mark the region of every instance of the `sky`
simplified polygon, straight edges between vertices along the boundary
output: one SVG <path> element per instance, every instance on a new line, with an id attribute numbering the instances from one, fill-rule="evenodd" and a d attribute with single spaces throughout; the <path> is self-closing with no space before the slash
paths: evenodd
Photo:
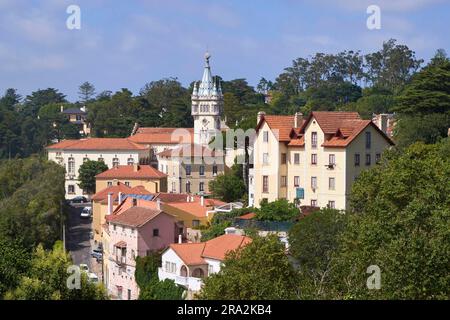
<path id="1" fill-rule="evenodd" d="M 136 94 L 146 83 L 168 77 L 176 77 L 184 86 L 202 77 L 205 50 L 211 53 L 212 72 L 227 80 L 245 77 L 254 87 L 262 76 L 273 81 L 294 58 L 311 56 L 317 52 L 336 53 L 345 50 L 361 50 L 362 54 L 380 50 L 383 42 L 393 37 L 415 51 L 418 58 L 429 60 L 440 47 L 450 53 L 450 0 L 238 0 L 223 1 L 187 0 L 40 0 L 0 0 L 0 92 L 13 87 L 24 97 L 37 89 L 58 88 L 72 103 L 78 99 L 78 86 L 85 81 L 93 82 L 97 92 L 127 88 Z M 381 29 L 369 30 L 366 25 L 368 5 L 378 5 L 381 13 Z M 79 5 L 81 29 L 68 29 L 66 23 L 70 15 L 66 12 L 68 5 Z"/>

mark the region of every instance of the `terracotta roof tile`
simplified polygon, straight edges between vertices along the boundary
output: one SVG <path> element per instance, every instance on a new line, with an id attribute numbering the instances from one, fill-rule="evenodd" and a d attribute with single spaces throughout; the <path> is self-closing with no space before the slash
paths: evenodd
<path id="1" fill-rule="evenodd" d="M 147 208 L 149 207 L 132 206 L 120 214 L 111 215 L 106 217 L 107 221 L 111 223 L 123 225 L 133 227 L 140 227 L 144 225 L 148 222 L 153 219 L 164 211 Z"/>
<path id="2" fill-rule="evenodd" d="M 48 146 L 47 149 L 53 149 L 76 150 L 147 150 L 148 148 L 144 146 L 135 143 L 126 138 L 87 138 L 89 139 L 71 140 L 64 140 L 58 143 Z"/>
<path id="3" fill-rule="evenodd" d="M 109 179 L 113 178 L 118 179 L 134 179 L 138 178 L 143 179 L 148 178 L 146 179 L 153 178 L 162 178 L 167 176 L 167 175 L 154 168 L 149 165 L 122 165 L 108 170 L 104 172 L 97 175 L 96 178 L 99 179 Z"/>
<path id="4" fill-rule="evenodd" d="M 260 121 L 257 127 L 257 132 L 264 120 L 277 137 L 279 142 L 286 142 L 290 140 L 290 133 L 294 125 L 294 116 L 288 115 L 264 115 Z"/>
<path id="5" fill-rule="evenodd" d="M 316 111 L 312 112 L 310 117 L 314 117 L 321 128 L 325 134 L 332 134 L 336 133 L 337 129 L 341 126 L 343 121 L 348 120 L 362 120 L 357 112 L 343 112 L 329 111 L 331 112 L 325 111 Z"/>
<path id="6" fill-rule="evenodd" d="M 222 261 L 225 257 L 226 253 L 237 249 L 246 245 L 252 241 L 251 238 L 245 236 L 226 234 L 228 235 L 223 235 L 205 242 L 199 243 L 194 243 L 172 244 L 170 246 L 183 261 L 187 265 L 199 265 L 206 264 L 205 258 L 209 258 Z"/>
<path id="7" fill-rule="evenodd" d="M 115 244 L 113 245 L 119 248 L 125 248 L 127 247 L 127 243 L 124 241 L 120 241 Z"/>
<path id="8" fill-rule="evenodd" d="M 245 214 L 238 217 L 238 219 L 246 220 L 250 220 L 254 218 L 256 215 L 255 213 L 251 212 L 246 214 Z"/>
<path id="9" fill-rule="evenodd" d="M 193 140 L 193 128 L 153 128 L 146 127 L 142 128 L 139 128 L 135 134 L 129 137 L 130 140 L 136 143 L 145 144 L 168 144 L 191 143 Z"/>
<path id="10" fill-rule="evenodd" d="M 150 192 L 145 189 L 145 187 L 141 186 L 137 186 L 132 188 L 118 181 L 117 185 L 113 185 L 97 192 L 92 198 L 93 201 L 98 201 L 102 203 L 106 202 L 109 193 L 113 193 L 112 197 L 113 197 L 114 202 L 117 198 L 120 191 L 124 194 L 151 194 Z"/>

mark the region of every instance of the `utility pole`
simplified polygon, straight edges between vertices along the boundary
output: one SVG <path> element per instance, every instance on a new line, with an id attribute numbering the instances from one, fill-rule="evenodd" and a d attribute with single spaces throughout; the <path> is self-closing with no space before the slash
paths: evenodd
<path id="1" fill-rule="evenodd" d="M 65 252 L 66 250 L 65 231 L 65 224 L 63 220 L 63 202 L 64 201 L 60 200 L 60 220 L 62 236 L 63 246 Z"/>

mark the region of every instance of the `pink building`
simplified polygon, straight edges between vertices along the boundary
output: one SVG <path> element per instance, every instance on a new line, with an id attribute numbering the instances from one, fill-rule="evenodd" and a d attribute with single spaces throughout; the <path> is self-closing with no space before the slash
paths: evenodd
<path id="1" fill-rule="evenodd" d="M 139 289 L 135 280 L 135 269 L 136 265 L 135 258 L 138 256 L 147 256 L 151 251 L 161 250 L 178 241 L 178 236 L 184 234 L 184 230 L 182 226 L 178 224 L 174 216 L 168 214 L 161 210 L 159 201 L 155 202 L 146 201 L 141 199 L 136 199 L 129 197 L 121 203 L 112 215 L 107 216 L 107 225 L 105 226 L 108 234 L 108 247 L 105 251 L 106 255 L 106 273 L 108 291 L 112 296 L 122 300 L 126 300 L 137 299 L 139 295 Z"/>

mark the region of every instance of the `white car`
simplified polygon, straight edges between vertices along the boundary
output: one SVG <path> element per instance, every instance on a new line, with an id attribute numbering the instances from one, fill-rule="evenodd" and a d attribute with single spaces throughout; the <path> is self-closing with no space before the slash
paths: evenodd
<path id="1" fill-rule="evenodd" d="M 80 271 L 84 272 L 89 273 L 89 268 L 87 264 L 81 264 L 79 265 Z"/>
<path id="2" fill-rule="evenodd" d="M 91 216 L 91 208 L 89 207 L 84 207 L 80 215 L 81 218 L 90 218 Z"/>
<path id="3" fill-rule="evenodd" d="M 88 281 L 92 283 L 96 283 L 95 284 L 99 283 L 99 279 L 97 275 L 94 273 L 88 273 Z"/>

